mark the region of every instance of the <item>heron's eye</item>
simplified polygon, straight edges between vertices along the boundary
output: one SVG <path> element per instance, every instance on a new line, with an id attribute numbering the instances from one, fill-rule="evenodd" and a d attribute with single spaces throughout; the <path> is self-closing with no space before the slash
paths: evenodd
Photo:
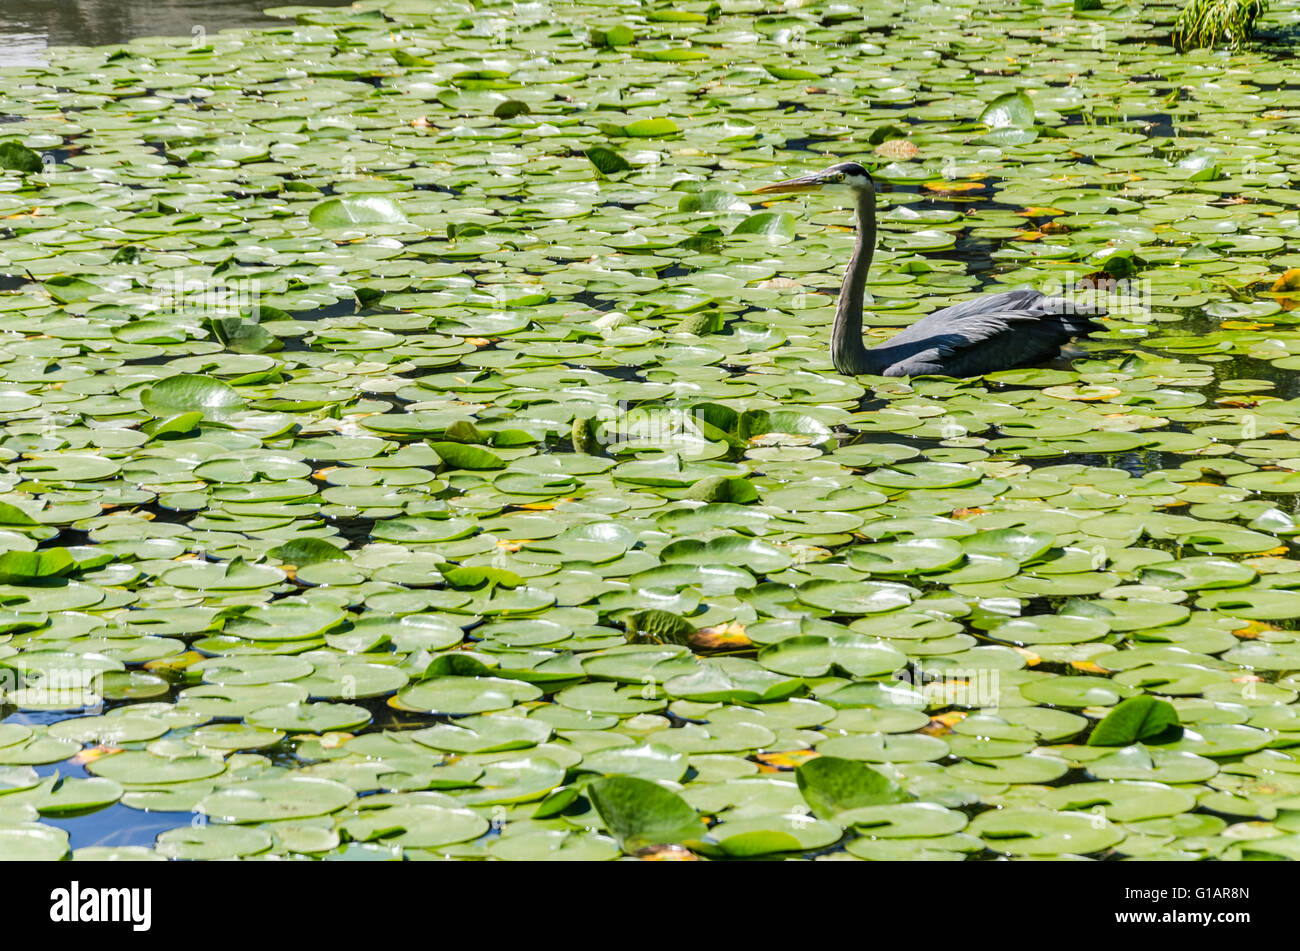
<path id="1" fill-rule="evenodd" d="M 833 181 L 838 183 L 844 181 L 845 177 L 844 173 L 835 173 L 833 176 Z"/>

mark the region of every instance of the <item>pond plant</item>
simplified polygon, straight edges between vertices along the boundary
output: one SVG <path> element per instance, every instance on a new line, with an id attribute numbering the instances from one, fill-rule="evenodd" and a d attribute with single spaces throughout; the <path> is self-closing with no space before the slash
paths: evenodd
<path id="1" fill-rule="evenodd" d="M 1240 49 L 1251 41 L 1257 20 L 1268 11 L 1268 0 L 1190 0 L 1178 15 L 1172 36 L 1175 48 L 1181 51 L 1210 48 L 1223 44 L 1232 49 Z"/>
<path id="2" fill-rule="evenodd" d="M 279 7 L 280 26 L 53 50 L 48 65 L 0 68 L 0 859 L 601 859 L 1271 859 L 1300 857 L 1300 329 L 1295 63 L 1272 50 L 1173 52 L 1166 24 L 1068 3 L 811 3 L 362 0 L 346 8 Z M 855 241 L 846 210 L 752 190 L 840 162 L 870 165 L 877 187 L 878 247 L 862 291 L 864 333 L 874 343 L 975 294 L 1020 287 L 1076 295 L 1110 311 L 1065 362 L 965 377 L 840 375 L 829 357 L 837 287 Z M 1283 27 L 1300 19 L 1292 2 L 1268 14 Z"/>

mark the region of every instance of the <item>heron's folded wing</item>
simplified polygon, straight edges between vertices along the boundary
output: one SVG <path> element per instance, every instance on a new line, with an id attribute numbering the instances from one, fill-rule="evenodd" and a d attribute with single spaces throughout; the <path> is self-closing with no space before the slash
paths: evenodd
<path id="1" fill-rule="evenodd" d="M 929 335 L 923 348 L 919 348 L 888 369 L 888 375 L 918 375 L 922 374 L 975 375 L 998 368 L 1013 367 L 1053 352 L 1078 333 L 1073 320 L 1060 319 L 1065 315 L 1046 314 L 1040 311 L 1007 310 L 967 314 L 958 320 L 946 322 L 942 330 L 937 330 Z"/>
<path id="2" fill-rule="evenodd" d="M 927 316 L 948 322 L 967 319 L 989 313 L 1008 312 L 1032 312 L 1040 309 L 1043 301 L 1049 300 L 1042 293 L 1034 289 L 1026 287 L 994 293 L 981 295 L 933 312 Z"/>

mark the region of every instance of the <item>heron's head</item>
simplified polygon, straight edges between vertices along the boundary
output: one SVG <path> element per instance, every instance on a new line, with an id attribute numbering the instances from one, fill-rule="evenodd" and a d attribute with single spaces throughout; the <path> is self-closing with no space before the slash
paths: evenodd
<path id="1" fill-rule="evenodd" d="M 821 191 L 848 193 L 869 192 L 874 193 L 875 186 L 870 174 L 862 165 L 850 161 L 833 165 L 819 172 L 755 188 L 754 193 L 793 193 Z"/>

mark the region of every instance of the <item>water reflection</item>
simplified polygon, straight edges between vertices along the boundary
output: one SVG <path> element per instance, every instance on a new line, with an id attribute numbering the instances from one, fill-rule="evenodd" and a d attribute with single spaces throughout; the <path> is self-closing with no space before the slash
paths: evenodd
<path id="1" fill-rule="evenodd" d="M 93 46 L 125 42 L 136 37 L 166 35 L 189 36 L 200 26 L 207 34 L 237 28 L 272 26 L 283 21 L 266 17 L 261 11 L 276 4 L 276 0 L 0 0 L 0 66 L 26 66 L 46 63 L 50 46 L 82 45 Z M 313 6 L 346 6 L 349 0 L 312 0 Z"/>
<path id="2" fill-rule="evenodd" d="M 187 812 L 151 812 L 131 808 L 117 803 L 87 815 L 65 818 L 43 817 L 42 823 L 63 829 L 69 833 L 69 844 L 72 849 L 87 847 L 123 847 L 134 846 L 153 847 L 159 834 L 177 828 L 194 825 L 195 814 Z"/>

